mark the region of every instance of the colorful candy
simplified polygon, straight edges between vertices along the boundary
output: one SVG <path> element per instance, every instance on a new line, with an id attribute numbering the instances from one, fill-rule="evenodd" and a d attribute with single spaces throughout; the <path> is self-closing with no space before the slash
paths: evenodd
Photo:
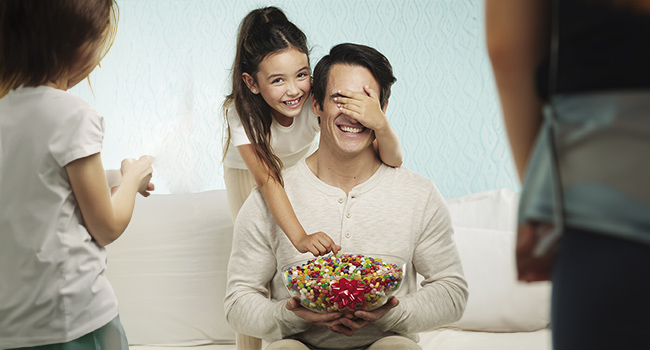
<path id="1" fill-rule="evenodd" d="M 329 255 L 312 259 L 301 265 L 288 267 L 283 270 L 286 286 L 291 295 L 300 299 L 303 306 L 313 311 L 323 313 L 336 311 L 345 312 L 351 312 L 357 310 L 373 310 L 383 305 L 387 300 L 400 286 L 403 274 L 403 266 L 383 262 L 381 258 L 373 258 L 368 256 L 352 254 Z"/>

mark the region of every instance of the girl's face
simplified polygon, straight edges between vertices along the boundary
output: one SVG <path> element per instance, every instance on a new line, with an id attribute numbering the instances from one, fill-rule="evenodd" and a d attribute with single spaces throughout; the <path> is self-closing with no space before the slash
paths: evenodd
<path id="1" fill-rule="evenodd" d="M 266 103 L 271 107 L 274 118 L 281 124 L 285 126 L 291 125 L 293 117 L 297 116 L 301 111 L 310 94 L 311 84 L 308 56 L 294 48 L 283 51 L 271 54 L 264 58 L 260 64 L 259 71 L 254 79 L 245 73 L 243 78 L 250 90 L 255 94 L 261 94 Z"/>

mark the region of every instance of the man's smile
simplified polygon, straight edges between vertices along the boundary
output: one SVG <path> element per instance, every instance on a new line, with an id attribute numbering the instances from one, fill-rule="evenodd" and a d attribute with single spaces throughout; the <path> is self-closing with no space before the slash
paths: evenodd
<path id="1" fill-rule="evenodd" d="M 343 132 L 347 134 L 358 134 L 363 132 L 367 129 L 360 123 L 341 114 L 335 121 L 335 125 Z"/>
<path id="2" fill-rule="evenodd" d="M 366 128 L 362 127 L 354 127 L 342 125 L 339 125 L 339 129 L 347 133 L 355 134 L 360 133 Z"/>

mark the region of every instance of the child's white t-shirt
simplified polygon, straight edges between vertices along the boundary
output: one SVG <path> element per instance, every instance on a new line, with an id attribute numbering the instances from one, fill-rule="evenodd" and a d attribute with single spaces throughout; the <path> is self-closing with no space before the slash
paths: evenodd
<path id="1" fill-rule="evenodd" d="M 305 102 L 299 115 L 293 118 L 292 124 L 287 127 L 281 125 L 273 118 L 271 126 L 271 146 L 275 154 L 282 160 L 284 168 L 288 168 L 296 164 L 302 159 L 312 154 L 318 148 L 318 134 L 320 130 L 320 125 L 318 121 L 318 117 L 314 114 L 309 103 Z M 242 169 L 247 169 L 247 168 L 238 151 L 237 147 L 242 145 L 251 144 L 235 108 L 233 103 L 226 108 L 231 138 L 229 146 L 224 159 L 224 165 L 231 168 Z"/>
<path id="2" fill-rule="evenodd" d="M 45 86 L 33 88 L 17 88 L 0 100 L 0 349 L 67 342 L 91 332 L 110 322 L 118 313 L 116 297 L 104 273 L 107 257 L 105 248 L 98 246 L 85 228 L 80 210 L 72 190 L 65 167 L 70 162 L 100 152 L 104 133 L 104 118 L 83 100 L 66 92 Z"/>

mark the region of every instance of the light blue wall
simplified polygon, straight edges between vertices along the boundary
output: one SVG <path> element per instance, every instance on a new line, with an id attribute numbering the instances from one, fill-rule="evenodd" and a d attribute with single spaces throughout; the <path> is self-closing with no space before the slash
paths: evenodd
<path id="1" fill-rule="evenodd" d="M 333 45 L 343 42 L 355 42 L 375 47 L 390 59 L 398 80 L 394 86 L 387 113 L 402 142 L 405 166 L 435 181 L 444 197 L 456 197 L 476 192 L 504 187 L 519 189 L 500 114 L 497 96 L 484 43 L 483 6 L 481 0 L 337 0 L 225 1 L 197 0 L 119 0 L 120 20 L 116 41 L 102 64 L 91 76 L 94 97 L 87 84 L 82 83 L 71 91 L 86 99 L 106 117 L 106 134 L 102 159 L 106 168 L 117 168 L 121 159 L 146 153 L 157 156 L 154 178 L 159 193 L 195 192 L 223 188 L 221 157 L 222 121 L 220 117 L 220 104 L 228 92 L 229 70 L 233 57 L 237 26 L 246 13 L 259 6 L 275 5 L 281 7 L 290 19 L 306 33 L 312 47 L 312 67 Z"/>

